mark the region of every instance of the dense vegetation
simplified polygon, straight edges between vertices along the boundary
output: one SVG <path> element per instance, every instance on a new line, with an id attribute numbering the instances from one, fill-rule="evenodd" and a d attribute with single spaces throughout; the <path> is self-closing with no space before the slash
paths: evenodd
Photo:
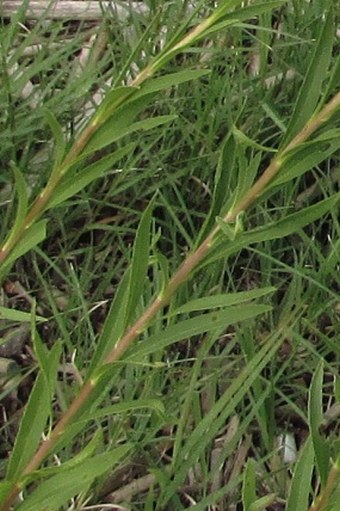
<path id="1" fill-rule="evenodd" d="M 26 1 L 11 17 L 1 17 L 0 268 L 2 287 L 0 308 L 1 437 L 0 511 L 113 509 L 152 510 L 337 511 L 340 507 L 339 401 L 340 229 L 339 221 L 340 71 L 339 5 L 331 0 L 254 1 L 186 2 L 148 1 L 132 6 L 123 18 L 114 8 L 101 12 L 101 20 L 51 19 L 48 11 L 38 20 L 29 18 Z"/>

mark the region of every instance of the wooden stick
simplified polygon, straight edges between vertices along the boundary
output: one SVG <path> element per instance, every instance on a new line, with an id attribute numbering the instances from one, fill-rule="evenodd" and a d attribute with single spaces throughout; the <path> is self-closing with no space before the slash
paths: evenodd
<path id="1" fill-rule="evenodd" d="M 135 1 L 130 2 L 126 2 L 126 7 L 113 1 L 99 1 L 51 0 L 29 0 L 25 15 L 26 19 L 40 19 L 42 16 L 46 19 L 67 19 L 90 20 L 98 20 L 102 18 L 105 11 L 109 10 L 115 13 L 119 20 L 124 20 L 128 18 L 131 11 L 140 14 L 144 14 L 149 11 L 148 7 L 143 3 Z M 6 17 L 10 17 L 22 7 L 23 0 L 3 0 L 0 4 L 0 16 Z"/>

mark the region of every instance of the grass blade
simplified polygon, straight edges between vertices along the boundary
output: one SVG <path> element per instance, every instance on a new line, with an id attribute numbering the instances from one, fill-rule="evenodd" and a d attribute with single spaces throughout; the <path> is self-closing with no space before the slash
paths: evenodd
<path id="1" fill-rule="evenodd" d="M 190 301 L 172 312 L 172 314 L 187 313 L 194 311 L 223 307 L 227 307 L 235 305 L 239 305 L 254 299 L 256 299 L 276 291 L 275 287 L 265 287 L 267 288 L 256 289 L 242 292 L 216 295 L 209 297 L 205 297 Z"/>
<path id="2" fill-rule="evenodd" d="M 51 208 L 60 204 L 79 192 L 96 179 L 101 177 L 117 162 L 134 151 L 135 143 L 130 143 L 110 154 L 101 158 L 96 162 L 81 170 L 75 174 L 71 171 L 67 173 L 58 186 L 49 202 L 48 207 Z"/>
<path id="3" fill-rule="evenodd" d="M 330 465 L 330 448 L 328 443 L 320 434 L 319 428 L 323 420 L 323 379 L 324 373 L 323 366 L 323 362 L 320 362 L 313 376 L 309 392 L 309 401 L 308 412 L 309 423 L 316 462 L 322 485 L 325 486 L 327 481 Z"/>
<path id="4" fill-rule="evenodd" d="M 312 442 L 310 436 L 302 447 L 297 463 L 295 467 L 285 511 L 307 511 L 309 503 L 309 497 L 311 489 L 311 481 L 314 465 L 314 451 Z"/>
<path id="5" fill-rule="evenodd" d="M 137 231 L 133 249 L 132 259 L 130 267 L 129 298 L 125 313 L 126 313 L 126 317 L 127 323 L 131 321 L 139 301 L 142 295 L 145 284 L 145 280 L 147 273 L 149 259 L 150 243 L 150 229 L 152 217 L 153 206 L 153 202 L 152 200 L 142 215 Z"/>
<path id="6" fill-rule="evenodd" d="M 226 422 L 229 416 L 234 412 L 237 405 L 241 401 L 263 369 L 271 359 L 283 341 L 274 334 L 241 372 L 238 376 L 235 377 L 225 393 L 222 396 L 214 405 L 208 413 L 199 423 L 188 439 L 182 450 L 181 467 L 174 467 L 174 476 L 165 492 L 163 505 L 172 495 L 184 480 L 189 469 L 195 463 L 210 441 L 216 436 L 219 430 Z"/>
<path id="7" fill-rule="evenodd" d="M 286 146 L 303 127 L 309 119 L 314 113 L 318 101 L 320 97 L 322 85 L 328 69 L 331 57 L 334 40 L 334 16 L 331 4 L 325 20 L 321 25 L 320 35 L 315 48 L 313 56 L 311 60 L 298 96 L 292 117 L 288 126 L 287 131 L 282 143 L 282 147 Z"/>
<path id="8" fill-rule="evenodd" d="M 123 359 L 131 361 L 135 360 L 138 361 L 143 357 L 158 351 L 174 343 L 190 337 L 196 335 L 233 324 L 237 322 L 252 318 L 271 310 L 271 306 L 254 304 L 252 305 L 245 305 L 241 308 L 237 307 L 231 307 L 225 310 L 199 315 L 191 319 L 170 326 L 163 331 L 158 335 L 153 335 L 139 345 L 134 347 L 131 354 Z"/>
<path id="9" fill-rule="evenodd" d="M 127 454 L 131 447 L 126 445 L 96 456 L 78 463 L 74 467 L 63 469 L 63 466 L 59 467 L 58 473 L 47 480 L 42 482 L 35 491 L 25 499 L 23 503 L 17 507 L 18 511 L 43 511 L 47 509 L 50 511 L 57 511 L 73 497 L 80 493 L 87 492 L 93 481 L 110 470 Z"/>
<path id="10" fill-rule="evenodd" d="M 13 451 L 8 464 L 7 475 L 7 479 L 15 481 L 30 460 L 41 440 L 41 437 L 51 410 L 51 389 L 47 384 L 45 374 L 41 371 L 37 377 L 29 398 L 20 426 L 16 439 Z M 57 365 L 54 361 L 60 356 L 61 346 L 59 343 L 54 346 L 46 359 L 46 364 L 50 367 L 49 381 L 56 383 L 56 371 Z"/>

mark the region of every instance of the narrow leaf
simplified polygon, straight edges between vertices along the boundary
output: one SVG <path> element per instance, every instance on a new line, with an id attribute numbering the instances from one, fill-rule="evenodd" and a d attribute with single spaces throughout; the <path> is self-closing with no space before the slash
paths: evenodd
<path id="1" fill-rule="evenodd" d="M 253 458 L 249 458 L 247 461 L 246 467 L 244 472 L 242 488 L 242 500 L 244 511 L 249 511 L 251 505 L 256 499 L 256 463 Z"/>
<path id="2" fill-rule="evenodd" d="M 282 6 L 285 2 L 285 0 L 276 0 L 272 1 L 269 1 L 261 3 L 256 3 L 256 5 L 242 7 L 241 9 L 237 9 L 227 14 L 228 19 L 232 20 L 236 20 L 240 21 L 245 19 L 248 20 L 253 17 L 257 17 L 261 14 L 265 12 L 270 11 L 277 8 Z"/>
<path id="3" fill-rule="evenodd" d="M 288 215 L 282 219 L 254 230 L 242 233 L 235 242 L 235 250 L 251 244 L 274 239 L 280 239 L 295 232 L 321 217 L 332 209 L 340 199 L 340 192 L 330 197 L 298 212 Z M 217 219 L 218 223 L 223 231 L 225 222 L 221 219 Z M 225 232 L 228 236 L 229 231 Z"/>
<path id="4" fill-rule="evenodd" d="M 46 386 L 49 391 L 50 395 L 50 401 L 52 401 L 54 391 L 56 383 L 58 366 L 59 366 L 60 358 L 62 349 L 62 345 L 61 341 L 56 342 L 53 346 L 52 350 L 49 352 L 46 346 L 42 341 L 36 329 L 35 324 L 32 324 L 31 331 L 31 335 L 34 349 L 38 362 L 40 368 L 45 378 L 45 382 Z"/>
<path id="5" fill-rule="evenodd" d="M 16 439 L 13 451 L 9 461 L 7 472 L 7 479 L 11 479 L 15 481 L 20 475 L 22 471 L 26 466 L 36 450 L 42 438 L 42 434 L 45 428 L 48 416 L 49 416 L 51 407 L 49 390 L 46 385 L 46 381 L 43 374 L 39 372 L 25 409 L 24 415 L 20 422 L 20 427 Z"/>
<path id="6" fill-rule="evenodd" d="M 301 176 L 306 172 L 320 164 L 322 161 L 327 160 L 330 156 L 338 151 L 340 147 L 340 132 L 338 129 L 336 135 L 336 140 L 323 141 L 317 140 L 299 146 L 297 150 L 288 154 L 277 177 L 269 185 L 266 190 L 281 185 L 297 177 Z"/>
<path id="7" fill-rule="evenodd" d="M 127 356 L 124 360 L 135 360 L 139 361 L 142 357 L 158 351 L 171 344 L 214 329 L 227 326 L 248 319 L 255 317 L 260 314 L 270 311 L 271 307 L 264 305 L 244 305 L 242 308 L 238 307 L 231 307 L 225 310 L 199 315 L 191 319 L 170 326 L 157 335 L 153 335 L 138 345 L 132 348 L 132 353 Z"/>
<path id="8" fill-rule="evenodd" d="M 294 470 L 293 478 L 291 482 L 287 503 L 285 511 L 307 511 L 309 504 L 309 497 L 311 489 L 311 482 L 314 466 L 314 454 L 313 445 L 310 437 L 309 437 L 302 448 Z"/>
<path id="9" fill-rule="evenodd" d="M 13 166 L 13 171 L 15 178 L 15 186 L 18 202 L 16 216 L 14 224 L 11 231 L 11 235 L 15 235 L 19 226 L 21 225 L 25 217 L 27 212 L 28 202 L 27 190 L 25 181 L 23 175 L 17 167 Z"/>
<path id="10" fill-rule="evenodd" d="M 87 413 L 84 417 L 79 420 L 79 422 L 87 422 L 90 420 L 95 420 L 100 419 L 104 417 L 111 416 L 124 413 L 138 411 L 145 409 L 154 411 L 156 413 L 160 416 L 164 416 L 165 408 L 163 404 L 160 400 L 154 399 L 140 399 L 135 401 L 128 401 L 109 406 L 93 412 Z M 108 367 L 108 371 L 112 371 L 112 367 Z"/>
<path id="11" fill-rule="evenodd" d="M 128 304 L 126 310 L 127 322 L 131 321 L 131 316 L 135 310 L 142 294 L 145 283 L 149 259 L 150 241 L 150 228 L 152 216 L 153 204 L 152 200 L 142 215 L 136 234 L 136 237 L 133 250 L 132 260 L 130 266 L 129 298 Z"/>
<path id="12" fill-rule="evenodd" d="M 31 312 L 24 312 L 0 306 L 0 320 L 4 319 L 16 322 L 31 322 L 32 316 Z M 43 322 L 47 321 L 47 319 L 41 316 L 35 316 L 36 321 L 39 322 Z"/>
<path id="13" fill-rule="evenodd" d="M 54 115 L 50 110 L 45 107 L 43 111 L 44 116 L 52 132 L 54 138 L 55 144 L 55 159 L 54 168 L 56 169 L 59 165 L 63 158 L 65 151 L 66 144 L 63 131 L 61 126 Z"/>
<path id="14" fill-rule="evenodd" d="M 130 278 L 129 269 L 124 275 L 120 282 L 114 298 L 112 302 L 99 338 L 96 350 L 93 357 L 88 371 L 88 375 L 91 375 L 96 368 L 100 368 L 101 363 L 124 332 L 126 327 L 126 316 L 125 312 L 129 298 L 128 289 Z"/>
<path id="15" fill-rule="evenodd" d="M 50 511 L 57 511 L 73 497 L 83 492 L 87 491 L 96 478 L 104 474 L 113 468 L 127 454 L 131 447 L 126 445 L 96 456 L 90 459 L 86 459 L 71 468 L 64 469 L 64 466 L 59 467 L 58 473 L 47 480 L 42 482 L 33 493 L 26 498 L 24 502 L 17 507 L 18 511 L 42 511 L 47 509 Z"/>
<path id="16" fill-rule="evenodd" d="M 86 149 L 86 152 L 95 152 L 120 139 L 129 134 L 131 134 L 137 131 L 146 131 L 162 125 L 176 119 L 177 115 L 166 115 L 155 117 L 130 124 L 127 123 L 127 119 L 122 119 L 120 113 L 120 117 L 118 120 L 114 117 L 110 119 L 99 128 L 90 141 Z"/>
<path id="17" fill-rule="evenodd" d="M 174 311 L 172 311 L 172 314 L 186 313 L 194 311 L 202 310 L 221 307 L 227 307 L 243 303 L 266 295 L 277 290 L 273 287 L 264 287 L 266 288 L 256 289 L 236 293 L 222 294 L 216 295 L 209 297 L 205 297 L 193 300 L 180 307 Z"/>
<path id="18" fill-rule="evenodd" d="M 262 511 L 267 509 L 269 505 L 270 505 L 274 502 L 276 495 L 274 494 L 268 494 L 258 499 L 254 502 L 253 502 L 249 508 L 249 511 Z"/>
<path id="19" fill-rule="evenodd" d="M 285 147 L 289 142 L 304 126 L 308 120 L 312 117 L 321 93 L 322 84 L 326 75 L 331 57 L 334 40 L 334 19 L 333 10 L 331 6 L 325 20 L 320 23 L 321 31 L 312 57 L 297 99 L 293 114 L 287 129 L 286 135 L 281 146 Z"/>
<path id="20" fill-rule="evenodd" d="M 79 171 L 74 175 L 72 171 L 67 173 L 56 189 L 53 196 L 50 201 L 48 206 L 51 208 L 63 202 L 79 192 L 96 179 L 102 177 L 104 173 L 111 169 L 114 164 L 129 154 L 133 153 L 135 147 L 135 143 L 130 143 L 108 155 L 103 157 L 98 161 Z"/>
<path id="21" fill-rule="evenodd" d="M 229 132 L 223 141 L 221 147 L 214 179 L 214 188 L 211 208 L 201 229 L 200 235 L 198 238 L 196 247 L 201 243 L 204 238 L 211 229 L 215 221 L 215 217 L 220 214 L 223 206 L 232 206 L 227 202 L 231 194 L 231 184 L 230 180 L 235 163 L 236 145 L 234 137 Z"/>
<path id="22" fill-rule="evenodd" d="M 5 262 L 1 267 L 0 274 L 1 276 L 7 272 L 8 272 L 13 263 L 20 257 L 29 251 L 45 239 L 46 235 L 46 228 L 47 220 L 40 220 L 40 221 L 31 225 L 25 232 L 21 239 L 14 248 L 7 258 Z"/>
<path id="23" fill-rule="evenodd" d="M 232 381 L 225 392 L 218 401 L 216 401 L 209 412 L 203 417 L 190 435 L 181 452 L 180 466 L 175 467 L 174 477 L 166 490 L 164 500 L 170 497 L 173 493 L 183 481 L 190 467 L 195 464 L 206 448 L 207 443 L 216 437 L 221 428 L 225 425 L 229 417 L 249 390 L 256 379 L 264 368 L 270 361 L 281 344 L 284 337 L 283 335 L 279 336 L 279 331 L 267 341 L 253 358 L 246 366 Z"/>
<path id="24" fill-rule="evenodd" d="M 319 431 L 323 418 L 323 363 L 320 362 L 313 376 L 309 392 L 309 403 L 308 410 L 309 424 L 311 432 L 311 436 L 314 449 L 316 462 L 318 469 L 322 485 L 325 486 L 329 472 L 330 456 L 330 447 L 326 439 L 322 437 Z"/>
<path id="25" fill-rule="evenodd" d="M 159 92 L 172 87 L 183 83 L 189 81 L 196 80 L 211 73 L 211 71 L 206 69 L 202 70 L 197 69 L 191 70 L 190 69 L 169 74 L 155 78 L 153 80 L 145 82 L 140 89 L 135 95 L 132 100 L 134 100 L 147 94 Z"/>
<path id="26" fill-rule="evenodd" d="M 135 94 L 138 89 L 137 87 L 126 86 L 122 86 L 110 90 L 107 92 L 104 99 L 101 103 L 95 114 L 93 122 L 98 125 L 103 124 L 113 113 L 116 110 L 127 101 L 127 99 Z"/>

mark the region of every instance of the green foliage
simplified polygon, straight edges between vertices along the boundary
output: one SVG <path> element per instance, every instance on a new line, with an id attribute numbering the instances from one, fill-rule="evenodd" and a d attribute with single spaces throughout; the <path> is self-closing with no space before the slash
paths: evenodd
<path id="1" fill-rule="evenodd" d="M 299 458 L 296 464 L 291 485 L 286 508 L 286 511 L 294 511 L 300 509 L 303 511 L 307 511 L 311 484 L 311 480 L 314 464 L 314 452 L 312 443 L 309 438 L 301 450 Z"/>
<path id="2" fill-rule="evenodd" d="M 168 2 L 144 2 L 148 13 L 130 12 L 127 22 L 117 20 L 114 12 L 105 12 L 100 26 L 72 23 L 72 38 L 60 44 L 70 26 L 43 17 L 24 32 L 26 1 L 9 23 L 1 23 L 2 82 L 0 207 L 0 275 L 4 285 L 0 308 L 2 347 L 11 348 L 8 339 L 23 327 L 28 336 L 8 358 L 26 362 L 15 376 L 0 372 L 1 395 L 20 404 L 21 395 L 29 394 L 19 424 L 14 417 L 0 427 L 8 459 L 1 460 L 0 511 L 77 509 L 109 501 L 136 509 L 228 509 L 241 504 L 245 511 L 258 511 L 284 504 L 285 511 L 336 511 L 338 503 L 339 441 L 334 435 L 339 420 L 333 410 L 339 391 L 337 382 L 331 387 L 339 369 L 338 327 L 339 245 L 338 191 L 339 111 L 339 61 L 332 1 L 300 2 L 226 0 L 211 8 L 203 1 L 188 9 L 189 2 Z M 287 431 L 299 441 L 287 462 L 287 446 L 276 443 Z M 87 64 L 76 68 L 77 54 L 95 36 Z M 93 95 L 98 89 L 104 96 L 98 105 Z"/>
<path id="3" fill-rule="evenodd" d="M 7 476 L 9 480 L 16 481 L 30 460 L 41 440 L 41 436 L 45 429 L 47 420 L 51 412 L 51 407 L 50 405 L 56 383 L 56 375 L 62 347 L 60 342 L 55 344 L 51 351 L 47 353 L 44 347 L 40 345 L 38 357 L 40 358 L 41 367 L 41 371 L 37 377 L 24 413 L 11 457 L 8 465 Z M 39 345 L 38 340 L 35 345 Z"/>
<path id="4" fill-rule="evenodd" d="M 325 21 L 320 26 L 320 35 L 318 40 L 301 88 L 300 88 L 293 115 L 290 120 L 283 143 L 284 144 L 292 140 L 295 135 L 301 130 L 313 114 L 320 97 L 322 89 L 322 84 L 325 78 L 330 62 L 334 40 L 333 36 L 334 32 L 334 18 L 332 6 L 330 3 L 328 11 Z"/>
<path id="5" fill-rule="evenodd" d="M 320 434 L 319 429 L 323 419 L 323 406 L 322 402 L 323 394 L 323 376 L 324 374 L 322 361 L 320 362 L 314 375 L 310 389 L 309 398 L 309 423 L 316 462 L 322 485 L 325 486 L 326 484 L 330 466 L 330 452 L 329 443 Z"/>

